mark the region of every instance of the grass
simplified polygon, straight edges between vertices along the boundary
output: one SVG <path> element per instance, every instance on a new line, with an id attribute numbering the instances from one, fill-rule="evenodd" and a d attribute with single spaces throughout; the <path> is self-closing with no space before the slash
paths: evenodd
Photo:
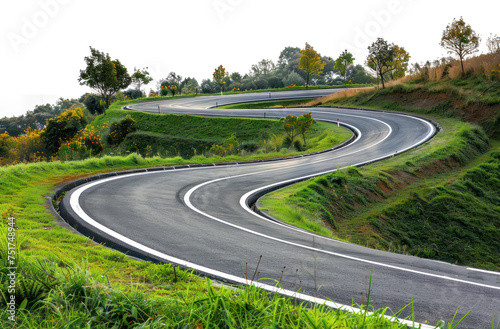
<path id="1" fill-rule="evenodd" d="M 228 288 L 213 285 L 211 281 L 199 278 L 191 272 L 173 268 L 171 264 L 158 264 L 130 259 L 123 254 L 96 244 L 86 238 L 58 226 L 47 209 L 45 196 L 51 195 L 53 188 L 61 183 L 81 177 L 108 171 L 160 165 L 183 163 L 182 159 L 143 158 L 137 155 L 125 157 L 106 157 L 81 161 L 26 164 L 0 168 L 0 182 L 2 186 L 0 193 L 2 220 L 0 227 L 0 303 L 5 309 L 8 296 L 7 259 L 7 218 L 15 217 L 16 235 L 16 299 L 17 305 L 16 326 L 22 328 L 150 328 L 165 327 L 188 328 L 275 328 L 356 328 L 363 322 L 368 326 L 390 328 L 408 328 L 385 317 L 390 311 L 386 309 L 378 310 L 365 317 L 364 306 L 358 315 L 320 305 L 312 305 L 270 294 L 252 286 Z M 6 311 L 0 314 L 0 327 L 12 327 Z"/>
<path id="2" fill-rule="evenodd" d="M 122 121 L 129 114 L 135 121 L 136 131 L 128 135 L 118 147 L 105 146 L 103 154 L 114 155 L 119 155 L 137 152 L 145 156 L 151 156 L 155 155 L 164 157 L 179 156 L 186 159 L 196 157 L 195 161 L 207 162 L 211 155 L 209 151 L 213 144 L 220 144 L 234 133 L 240 145 L 241 153 L 228 157 L 215 159 L 216 162 L 225 161 L 242 161 L 291 156 L 324 150 L 332 147 L 346 140 L 351 136 L 351 132 L 342 127 L 338 127 L 332 124 L 320 122 L 315 123 L 306 135 L 307 147 L 300 150 L 285 144 L 283 121 L 272 119 L 206 117 L 170 114 L 156 114 L 122 110 L 113 106 L 103 115 L 98 116 L 87 128 L 92 129 L 99 129 L 104 141 L 109 133 L 111 124 Z"/>

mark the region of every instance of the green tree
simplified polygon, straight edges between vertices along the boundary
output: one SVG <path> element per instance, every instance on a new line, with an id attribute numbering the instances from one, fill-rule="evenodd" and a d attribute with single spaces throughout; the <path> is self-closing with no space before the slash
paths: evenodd
<path id="1" fill-rule="evenodd" d="M 149 84 L 153 79 L 149 74 L 149 73 L 146 68 L 141 70 L 139 69 L 134 68 L 134 72 L 131 76 L 131 80 L 136 86 L 136 90 L 141 90 L 141 86 Z"/>
<path id="2" fill-rule="evenodd" d="M 236 72 L 235 72 L 231 74 L 231 77 L 230 75 L 232 81 L 235 82 L 241 83 L 242 77 L 240 73 Z"/>
<path id="3" fill-rule="evenodd" d="M 176 85 L 178 90 L 179 94 L 181 94 L 181 88 L 182 76 L 177 74 L 174 72 L 170 72 L 168 76 L 167 75 L 167 80 L 170 81 L 169 85 Z"/>
<path id="4" fill-rule="evenodd" d="M 132 80 L 127 71 L 126 67 L 121 64 L 119 60 L 111 60 L 110 56 L 90 47 L 91 52 L 91 56 L 85 57 L 86 67 L 84 70 L 80 70 L 80 75 L 78 80 L 81 85 L 87 85 L 101 95 L 105 108 L 109 108 L 111 96 L 118 92 L 119 90 L 127 88 L 130 84 Z"/>
<path id="5" fill-rule="evenodd" d="M 368 67 L 375 71 L 378 77 L 380 78 L 383 88 L 385 88 L 385 82 L 387 75 L 392 73 L 394 76 L 394 70 L 398 75 L 405 74 L 410 56 L 403 47 L 400 47 L 391 43 L 390 45 L 386 40 L 379 38 L 368 47 L 369 53 L 366 63 Z"/>
<path id="6" fill-rule="evenodd" d="M 472 29 L 470 25 L 465 23 L 462 17 L 458 20 L 454 19 L 452 23 L 448 25 L 443 32 L 440 44 L 443 48 L 447 49 L 449 53 L 458 55 L 461 63 L 462 74 L 465 74 L 463 62 L 466 56 L 474 53 L 478 51 L 480 39 L 479 35 Z"/>
<path id="7" fill-rule="evenodd" d="M 347 85 L 347 75 L 349 66 L 353 65 L 354 59 L 355 59 L 351 53 L 346 50 L 344 50 L 339 57 L 335 60 L 335 64 L 334 67 L 339 73 L 342 77 L 344 82 L 344 85 Z"/>
<path id="8" fill-rule="evenodd" d="M 304 146 L 306 146 L 306 133 L 307 133 L 314 122 L 314 119 L 312 119 L 311 112 L 302 115 L 298 117 L 296 122 L 297 126 L 298 134 L 299 132 L 302 136 L 304 142 Z"/>
<path id="9" fill-rule="evenodd" d="M 195 92 L 197 87 L 199 87 L 199 85 L 196 79 L 194 78 L 188 77 L 183 80 L 180 86 L 184 93 L 191 93 Z"/>
<path id="10" fill-rule="evenodd" d="M 295 138 L 298 133 L 297 118 L 296 116 L 289 115 L 288 114 L 284 120 L 284 129 L 290 140 L 290 143 L 294 143 L 293 142 Z"/>
<path id="11" fill-rule="evenodd" d="M 46 127 L 41 134 L 41 138 L 47 150 L 53 154 L 57 153 L 62 143 L 70 141 L 77 133 L 85 127 L 87 121 L 81 108 L 75 108 L 61 113 L 59 116 L 50 119 L 46 121 Z"/>
<path id="12" fill-rule="evenodd" d="M 299 62 L 299 69 L 304 70 L 306 74 L 306 88 L 308 88 L 310 80 L 310 76 L 316 74 L 320 74 L 327 63 L 321 61 L 321 56 L 313 49 L 314 48 L 307 43 L 306 42 L 305 49 L 300 51 L 301 55 Z"/>
<path id="13" fill-rule="evenodd" d="M 225 80 L 228 76 L 225 69 L 221 64 L 220 66 L 216 68 L 213 74 L 213 78 L 214 82 L 220 86 L 221 92 L 221 96 L 223 91 L 223 86 L 226 82 Z"/>

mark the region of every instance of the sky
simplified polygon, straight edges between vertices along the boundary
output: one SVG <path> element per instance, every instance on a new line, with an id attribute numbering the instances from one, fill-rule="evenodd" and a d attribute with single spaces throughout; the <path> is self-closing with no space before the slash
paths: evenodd
<path id="1" fill-rule="evenodd" d="M 40 104 L 54 104 L 58 98 L 78 98 L 91 89 L 78 83 L 79 71 L 85 68 L 84 57 L 90 55 L 90 46 L 110 55 L 112 59 L 118 59 L 132 73 L 135 68 L 147 68 L 155 80 L 144 88 L 146 92 L 173 71 L 184 77 L 194 77 L 199 81 L 210 78 L 215 67 L 222 65 L 230 72 L 249 73 L 251 65 L 263 59 L 270 59 L 277 63 L 280 52 L 287 46 L 304 48 L 306 41 L 323 56 L 338 57 L 345 48 L 355 55 L 355 64 L 363 64 L 368 53 L 367 47 L 379 37 L 403 47 L 410 53 L 412 63 L 430 61 L 449 55 L 439 45 L 442 32 L 453 19 L 461 16 L 482 38 L 480 52 L 486 52 L 485 42 L 490 33 L 500 34 L 499 16 L 500 2 L 488 0 L 465 1 L 391 0 L 353 0 L 349 1 L 319 0 L 296 1 L 292 0 L 145 0 L 139 1 L 119 0 L 24 0 L 20 1 L 2 1 L 0 5 L 1 66 L 2 76 L 0 88 L 2 99 L 0 103 L 0 117 L 20 115 Z"/>

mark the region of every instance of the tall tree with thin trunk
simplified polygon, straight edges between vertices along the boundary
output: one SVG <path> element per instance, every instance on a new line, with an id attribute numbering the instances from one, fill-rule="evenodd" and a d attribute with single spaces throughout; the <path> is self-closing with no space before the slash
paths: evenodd
<path id="1" fill-rule="evenodd" d="M 213 80 L 220 86 L 221 94 L 222 96 L 223 90 L 223 86 L 226 82 L 225 80 L 228 76 L 225 69 L 221 64 L 220 66 L 216 68 L 213 74 Z"/>
<path id="2" fill-rule="evenodd" d="M 346 50 L 335 60 L 335 64 L 334 67 L 339 73 L 342 77 L 345 85 L 347 84 L 347 73 L 349 66 L 353 64 L 354 60 L 355 59 L 351 53 Z"/>
<path id="3" fill-rule="evenodd" d="M 465 23 L 462 17 L 458 20 L 454 19 L 452 23 L 448 25 L 443 32 L 440 44 L 443 48 L 447 49 L 449 53 L 455 54 L 459 57 L 461 64 L 462 74 L 465 74 L 463 62 L 466 56 L 474 53 L 478 51 L 480 41 L 480 37 L 476 33 L 471 27 L 470 25 Z"/>
<path id="4" fill-rule="evenodd" d="M 324 61 L 322 63 L 320 55 L 313 49 L 314 48 L 307 43 L 306 42 L 305 49 L 300 51 L 301 55 L 299 62 L 299 69 L 304 70 L 306 74 L 306 88 L 308 88 L 310 81 L 310 76 L 316 74 L 320 74 L 326 64 Z"/>

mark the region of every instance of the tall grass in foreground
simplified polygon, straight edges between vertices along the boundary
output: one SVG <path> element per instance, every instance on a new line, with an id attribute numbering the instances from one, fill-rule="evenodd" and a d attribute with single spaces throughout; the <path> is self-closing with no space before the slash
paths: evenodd
<path id="1" fill-rule="evenodd" d="M 0 313 L 0 327 L 37 328 L 246 328 L 409 328 L 397 321 L 398 312 L 393 316 L 386 316 L 389 309 L 374 310 L 371 306 L 360 306 L 359 314 L 344 311 L 284 298 L 276 294 L 271 294 L 252 286 L 226 288 L 214 286 L 210 280 L 191 282 L 194 276 L 190 272 L 175 270 L 171 265 L 143 262 L 136 270 L 143 272 L 148 283 L 145 287 L 136 283 L 136 277 L 125 282 L 110 281 L 108 276 L 117 271 L 112 265 L 103 270 L 94 268 L 90 263 L 69 261 L 67 256 L 42 255 L 28 256 L 21 251 L 18 258 L 16 278 L 16 302 L 17 312 L 15 325 L 8 318 L 10 314 L 6 312 Z M 3 223 L 0 228 L 0 307 L 5 308 L 9 299 L 7 292 L 7 230 Z"/>

